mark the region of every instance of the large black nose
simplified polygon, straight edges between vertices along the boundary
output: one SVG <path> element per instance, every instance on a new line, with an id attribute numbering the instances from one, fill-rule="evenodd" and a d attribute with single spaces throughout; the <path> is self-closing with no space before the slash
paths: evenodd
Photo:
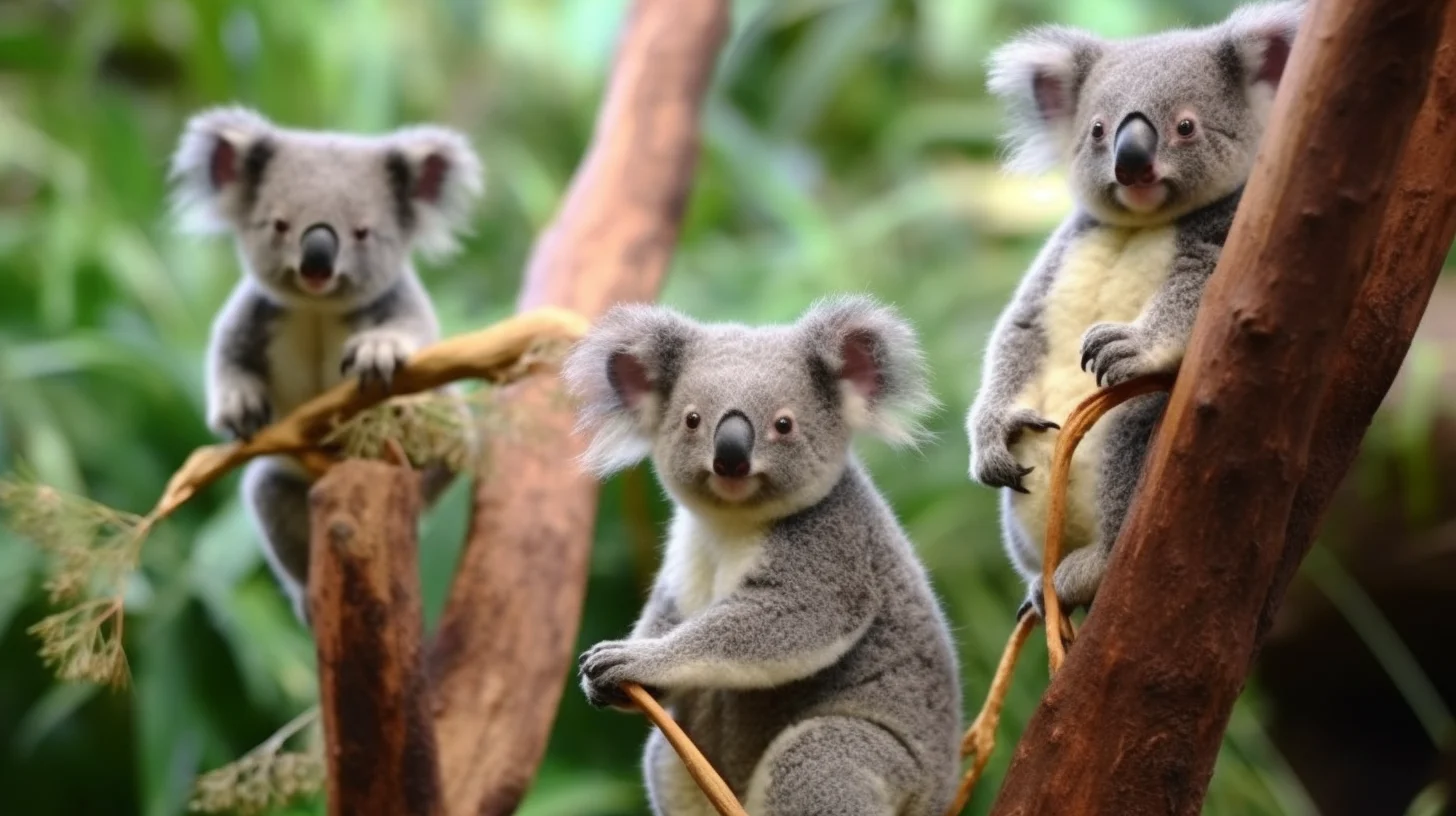
<path id="1" fill-rule="evenodd" d="M 1115 174 L 1119 184 L 1126 186 L 1137 184 L 1149 184 L 1157 180 L 1153 167 L 1157 148 L 1157 132 L 1142 114 L 1131 114 L 1119 125 L 1114 144 Z"/>
<path id="2" fill-rule="evenodd" d="M 715 433 L 713 470 L 719 476 L 739 478 L 747 476 L 750 470 L 750 460 L 754 439 L 754 432 L 751 424 L 743 414 L 735 411 L 727 413 L 720 422 Z"/>
<path id="3" fill-rule="evenodd" d="M 303 234 L 301 240 L 302 253 L 300 264 L 300 272 L 304 277 L 315 280 L 325 280 L 332 276 L 338 249 L 338 241 L 334 229 L 323 223 L 310 226 Z"/>

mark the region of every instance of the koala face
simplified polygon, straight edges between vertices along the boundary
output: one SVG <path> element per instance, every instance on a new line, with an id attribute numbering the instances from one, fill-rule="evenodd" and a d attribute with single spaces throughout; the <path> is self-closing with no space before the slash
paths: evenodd
<path id="1" fill-rule="evenodd" d="M 876 431 L 892 442 L 912 442 L 918 432 L 913 416 L 934 402 L 926 389 L 920 353 L 912 330 L 891 311 L 863 298 L 841 298 L 818 303 L 793 326 L 750 327 L 733 324 L 698 324 L 667 308 L 635 305 L 617 307 L 605 315 L 568 358 L 563 374 L 582 403 L 582 427 L 597 432 L 586 461 L 602 476 L 650 455 L 661 482 L 675 499 L 696 512 L 751 523 L 778 518 L 818 502 L 835 485 L 846 466 L 852 435 L 861 428 Z"/>
<path id="2" fill-rule="evenodd" d="M 231 108 L 200 113 L 188 124 L 173 160 L 176 205 L 191 227 L 233 231 L 244 266 L 267 291 L 284 302 L 348 309 L 378 297 L 406 273 L 413 248 L 441 254 L 449 251 L 482 187 L 480 162 L 462 135 L 442 128 L 419 126 L 376 137 L 278 128 L 252 111 Z"/>
<path id="3" fill-rule="evenodd" d="M 1233 193 L 1247 181 L 1302 11 L 1302 2 L 1243 6 L 1223 23 L 1203 29 L 1174 31 L 1123 41 L 1106 41 L 1082 31 L 1055 26 L 1036 29 L 999 49 L 992 59 L 990 89 L 1011 103 L 1019 122 L 1012 136 L 1012 164 L 1027 170 L 1067 165 L 1075 198 L 1093 215 L 1105 222 L 1133 226 L 1165 223 Z"/>

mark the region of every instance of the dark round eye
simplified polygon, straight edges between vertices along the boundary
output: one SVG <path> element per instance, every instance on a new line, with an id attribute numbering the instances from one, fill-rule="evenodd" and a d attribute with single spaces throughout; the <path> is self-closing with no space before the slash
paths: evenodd
<path id="1" fill-rule="evenodd" d="M 701 423 L 701 416 L 696 412 L 689 412 L 685 418 L 686 427 L 691 430 L 697 429 Z"/>
<path id="2" fill-rule="evenodd" d="M 275 219 L 273 222 L 273 227 L 276 232 L 281 233 L 287 232 L 290 226 L 288 221 L 281 219 Z"/>
<path id="3" fill-rule="evenodd" d="M 773 426 L 777 432 L 782 435 L 790 433 L 793 428 L 793 422 L 791 418 L 786 416 L 777 418 Z"/>
<path id="4" fill-rule="evenodd" d="M 1190 119 L 1183 119 L 1177 124 L 1176 129 L 1178 135 L 1185 138 L 1193 135 L 1195 128 L 1194 122 Z"/>
<path id="5" fill-rule="evenodd" d="M 354 237 L 359 241 L 363 241 L 369 236 L 370 232 L 367 227 L 361 227 L 353 230 Z"/>
<path id="6" fill-rule="evenodd" d="M 1091 130 L 1091 135 L 1094 140 L 1101 140 L 1105 134 L 1105 129 L 1103 123 L 1100 121 L 1094 121 Z"/>

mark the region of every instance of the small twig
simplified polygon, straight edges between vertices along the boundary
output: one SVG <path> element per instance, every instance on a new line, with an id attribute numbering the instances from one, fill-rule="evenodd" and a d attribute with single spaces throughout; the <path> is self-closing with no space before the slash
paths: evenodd
<path id="1" fill-rule="evenodd" d="M 688 771 L 720 816 L 748 816 L 728 786 L 681 728 L 647 691 L 637 683 L 622 683 L 622 689 L 662 733 L 681 758 Z"/>

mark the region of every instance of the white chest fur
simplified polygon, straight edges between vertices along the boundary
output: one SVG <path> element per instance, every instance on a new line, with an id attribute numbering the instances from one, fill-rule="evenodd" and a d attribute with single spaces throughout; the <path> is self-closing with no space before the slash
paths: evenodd
<path id="1" fill-rule="evenodd" d="M 344 345 L 350 336 L 350 330 L 342 315 L 321 314 L 304 310 L 289 310 L 277 318 L 267 350 L 272 406 L 275 418 L 282 416 L 341 380 L 340 366 Z"/>
<path id="2" fill-rule="evenodd" d="M 762 559 L 764 533 L 757 529 L 732 529 L 713 524 L 683 509 L 678 509 L 671 524 L 662 570 L 678 611 L 684 618 L 693 616 L 712 604 L 728 596 L 740 586 L 744 578 Z"/>
<path id="3" fill-rule="evenodd" d="M 1097 389 L 1094 376 L 1081 370 L 1081 338 L 1088 328 L 1100 322 L 1133 323 L 1169 276 L 1175 249 L 1174 228 L 1138 229 L 1098 227 L 1078 235 L 1067 248 L 1046 297 L 1043 324 L 1049 351 L 1041 369 L 1017 398 L 1016 407 L 1027 407 L 1060 424 L 1077 404 Z M 1106 429 L 1112 424 L 1110 415 L 1099 422 L 1079 445 L 1073 459 L 1067 509 L 1066 545 L 1069 550 L 1090 543 L 1096 528 L 1096 483 Z M 1021 465 L 1035 468 L 1024 482 L 1030 493 L 1013 495 L 1013 504 L 1025 530 L 1040 550 L 1044 537 L 1051 459 L 1058 432 L 1024 434 L 1012 451 Z"/>

